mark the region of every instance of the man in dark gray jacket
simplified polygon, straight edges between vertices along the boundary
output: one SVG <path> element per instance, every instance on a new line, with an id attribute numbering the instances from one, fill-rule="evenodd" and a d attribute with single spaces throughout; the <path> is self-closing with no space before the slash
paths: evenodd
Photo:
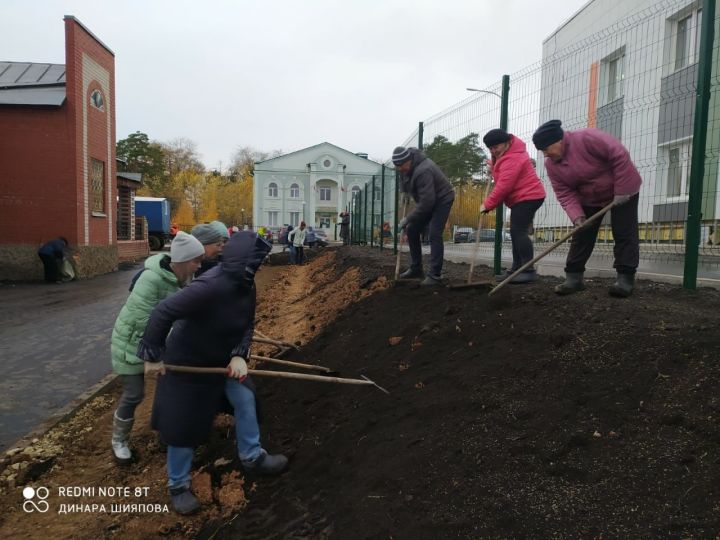
<path id="1" fill-rule="evenodd" d="M 416 148 L 396 147 L 392 159 L 400 176 L 400 191 L 411 196 L 416 204 L 414 210 L 400 221 L 399 228 L 406 230 L 412 263 L 410 268 L 399 276 L 403 278 L 418 278 L 423 276 L 420 234 L 429 223 L 429 235 L 431 251 L 429 271 L 421 285 L 430 286 L 440 285 L 444 251 L 444 245 L 442 235 L 456 194 L 451 184 L 436 164 Z"/>

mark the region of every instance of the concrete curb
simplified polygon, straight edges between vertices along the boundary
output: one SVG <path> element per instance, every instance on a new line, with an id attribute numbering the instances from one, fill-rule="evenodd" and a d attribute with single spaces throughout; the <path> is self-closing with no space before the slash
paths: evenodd
<path id="1" fill-rule="evenodd" d="M 24 448 L 31 445 L 33 439 L 40 438 L 52 429 L 72 418 L 82 406 L 99 395 L 106 393 L 113 387 L 120 377 L 114 373 L 110 373 L 102 379 L 61 408 L 52 416 L 34 428 L 29 432 L 13 443 L 9 445 L 7 451 L 18 448 Z"/>

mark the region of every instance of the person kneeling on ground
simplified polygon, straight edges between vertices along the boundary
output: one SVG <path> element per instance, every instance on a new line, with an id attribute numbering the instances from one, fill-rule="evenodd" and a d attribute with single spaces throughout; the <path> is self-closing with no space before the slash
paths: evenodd
<path id="1" fill-rule="evenodd" d="M 206 440 L 211 430 L 215 414 L 221 410 L 225 396 L 234 409 L 238 453 L 245 471 L 267 474 L 279 474 L 287 468 L 288 460 L 284 455 L 270 455 L 261 447 L 253 383 L 247 378 L 247 361 L 254 329 L 256 294 L 254 275 L 271 249 L 271 245 L 250 231 L 236 233 L 225 246 L 222 263 L 194 280 L 188 287 L 161 302 L 152 312 L 147 328 L 138 348 L 138 357 L 145 359 L 145 373 L 159 372 L 152 417 L 152 427 L 160 432 L 162 440 L 168 445 L 167 458 L 168 484 L 173 508 L 180 514 L 194 513 L 200 506 L 190 488 L 190 473 L 194 449 Z M 227 367 L 229 379 L 223 375 L 180 373 L 164 369 L 169 364 L 202 367 Z"/>
<path id="2" fill-rule="evenodd" d="M 510 228 L 512 246 L 513 262 L 506 275 L 499 276 L 501 281 L 534 258 L 533 245 L 528 233 L 536 212 L 544 202 L 545 191 L 528 155 L 525 142 L 501 129 L 492 129 L 482 139 L 492 155 L 491 171 L 495 184 L 493 191 L 482 204 L 480 211 L 485 214 L 494 209 L 503 202 L 511 209 Z M 530 283 L 538 280 L 537 272 L 531 266 L 514 278 L 510 283 Z"/>
<path id="3" fill-rule="evenodd" d="M 203 245 L 194 237 L 184 232 L 178 232 L 170 247 L 170 255 L 162 253 L 151 256 L 145 261 L 144 270 L 137 274 L 131 288 L 131 292 L 117 318 L 112 332 L 111 345 L 111 355 L 113 371 L 120 376 L 123 390 L 113 417 L 113 426 L 111 444 L 115 459 L 121 464 L 130 463 L 133 458 L 130 446 L 130 435 L 134 421 L 135 410 L 144 398 L 144 362 L 136 356 L 139 341 L 144 332 L 151 312 L 158 303 L 191 281 L 202 260 L 204 253 Z"/>
<path id="4" fill-rule="evenodd" d="M 416 204 L 414 211 L 399 222 L 398 228 L 406 231 L 411 259 L 411 267 L 399 276 L 403 279 L 423 277 L 421 244 L 420 235 L 429 224 L 430 256 L 430 266 L 425 280 L 420 283 L 424 286 L 432 286 L 441 285 L 441 273 L 443 264 L 444 246 L 442 235 L 454 201 L 455 193 L 451 184 L 436 164 L 416 148 L 396 147 L 393 153 L 392 160 L 400 176 L 400 189 L 403 193 L 411 195 Z"/>

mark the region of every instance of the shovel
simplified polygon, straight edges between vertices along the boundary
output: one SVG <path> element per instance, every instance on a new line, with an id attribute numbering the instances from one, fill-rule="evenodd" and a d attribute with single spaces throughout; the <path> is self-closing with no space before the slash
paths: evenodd
<path id="1" fill-rule="evenodd" d="M 400 244 L 396 257 L 396 262 L 394 280 L 395 285 L 400 283 L 415 282 L 418 280 L 410 279 L 404 279 L 399 278 L 400 272 L 400 266 L 402 249 L 403 241 L 403 230 L 401 230 L 397 232 L 400 234 Z M 402 218 L 403 220 L 406 216 L 409 202 L 406 194 L 403 209 L 403 214 Z"/>
<path id="2" fill-rule="evenodd" d="M 576 227 L 564 235 L 551 246 L 533 259 L 523 265 L 492 289 L 488 294 L 491 296 L 508 284 L 514 278 L 526 269 L 530 267 L 535 263 L 543 258 L 553 251 L 576 233 L 602 217 L 616 205 L 616 202 L 611 202 L 589 218 L 582 224 Z"/>
<path id="3" fill-rule="evenodd" d="M 291 372 L 268 371 L 264 370 L 250 369 L 247 374 L 255 376 L 283 378 L 339 384 L 374 386 L 383 392 L 389 395 L 389 392 L 365 376 L 361 379 L 354 379 L 295 373 Z M 181 366 L 169 364 L 165 364 L 165 369 L 171 371 L 178 372 L 202 374 L 217 374 L 228 375 L 228 368 L 209 368 L 189 366 Z"/>
<path id="4" fill-rule="evenodd" d="M 259 343 L 274 345 L 280 348 L 292 348 L 296 350 L 300 350 L 298 346 L 291 343 L 273 339 L 260 335 L 257 331 L 255 333 L 259 336 L 253 336 L 252 341 Z"/>

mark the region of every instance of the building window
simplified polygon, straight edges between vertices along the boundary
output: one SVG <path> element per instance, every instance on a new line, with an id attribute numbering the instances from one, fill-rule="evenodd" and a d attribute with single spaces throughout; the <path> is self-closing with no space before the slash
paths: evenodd
<path id="1" fill-rule="evenodd" d="M 278 196 L 278 188 L 277 184 L 273 182 L 268 185 L 268 196 L 271 197 L 277 198 Z"/>
<path id="2" fill-rule="evenodd" d="M 667 187 L 666 194 L 668 198 L 685 197 L 689 192 L 689 185 L 691 164 L 690 160 L 691 150 L 690 143 L 682 145 L 668 148 L 668 152 Z"/>
<path id="3" fill-rule="evenodd" d="M 382 195 L 380 187 L 377 187 L 377 185 L 374 189 L 374 195 L 375 201 L 381 201 Z"/>
<path id="4" fill-rule="evenodd" d="M 268 226 L 273 227 L 279 226 L 278 225 L 278 212 L 276 211 L 269 211 L 268 214 Z"/>
<path id="5" fill-rule="evenodd" d="M 104 162 L 95 159 L 91 159 L 91 170 L 90 174 L 91 194 L 91 212 L 105 214 L 105 179 Z"/>
<path id="6" fill-rule="evenodd" d="M 293 183 L 290 187 L 290 198 L 299 198 L 300 196 L 300 192 L 299 185 L 295 183 Z"/>
<path id="7" fill-rule="evenodd" d="M 358 186 L 353 186 L 353 187 L 351 190 L 352 196 L 355 197 L 360 191 L 360 187 Z"/>
<path id="8" fill-rule="evenodd" d="M 323 166 L 326 168 L 330 168 L 332 164 L 332 163 L 329 159 L 325 159 L 323 162 Z"/>
<path id="9" fill-rule="evenodd" d="M 624 46 L 601 61 L 601 88 L 600 99 L 602 105 L 606 105 L 614 101 L 623 97 L 624 63 Z"/>
<path id="10" fill-rule="evenodd" d="M 331 201 L 331 188 L 327 187 L 322 187 L 319 189 L 320 195 L 320 201 Z"/>
<path id="11" fill-rule="evenodd" d="M 689 65 L 698 61 L 700 40 L 700 28 L 702 17 L 702 10 L 698 9 L 693 11 L 689 14 L 677 19 L 673 24 L 674 35 L 673 44 L 673 64 L 675 70 L 679 70 Z"/>
<path id="12" fill-rule="evenodd" d="M 90 99 L 91 105 L 100 110 L 104 110 L 104 100 L 102 94 L 98 89 L 92 92 Z"/>
<path id="13" fill-rule="evenodd" d="M 291 224 L 294 228 L 295 227 L 299 226 L 300 218 L 300 213 L 298 212 L 290 212 L 290 226 Z"/>

